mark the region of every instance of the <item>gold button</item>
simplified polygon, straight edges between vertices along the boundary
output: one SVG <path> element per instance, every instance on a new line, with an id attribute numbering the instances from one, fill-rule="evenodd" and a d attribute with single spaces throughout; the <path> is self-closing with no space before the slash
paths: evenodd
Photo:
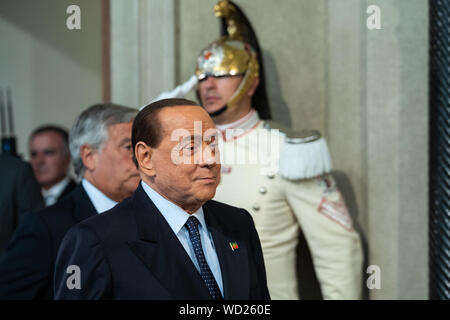
<path id="1" fill-rule="evenodd" d="M 259 193 L 264 194 L 268 193 L 267 192 L 267 191 L 266 187 L 260 187 L 259 189 Z"/>
<path id="2" fill-rule="evenodd" d="M 256 211 L 260 210 L 260 205 L 258 203 L 254 203 L 256 204 L 253 204 L 252 208 Z"/>

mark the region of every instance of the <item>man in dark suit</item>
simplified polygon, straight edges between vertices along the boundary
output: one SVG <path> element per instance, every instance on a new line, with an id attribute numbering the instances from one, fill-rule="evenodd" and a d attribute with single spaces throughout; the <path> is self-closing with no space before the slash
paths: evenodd
<path id="1" fill-rule="evenodd" d="M 0 184 L 0 253 L 3 252 L 4 248 L 14 232 L 17 226 L 21 221 L 23 217 L 27 212 L 41 208 L 44 204 L 40 193 L 40 189 L 29 164 L 17 158 L 7 155 L 0 154 L 0 176 L 2 181 Z"/>
<path id="2" fill-rule="evenodd" d="M 36 129 L 31 133 L 29 141 L 29 152 L 32 168 L 37 180 L 41 187 L 41 190 L 46 206 L 52 205 L 66 196 L 76 187 L 76 182 L 69 177 L 70 157 L 68 134 L 67 130 L 61 127 L 53 125 L 44 125 Z"/>
<path id="3" fill-rule="evenodd" d="M 220 181 L 220 167 L 216 143 L 217 133 L 212 120 L 203 108 L 191 101 L 183 99 L 168 99 L 155 102 L 145 107 L 137 116 L 133 124 L 132 139 L 135 161 L 139 169 L 142 181 L 133 196 L 102 215 L 90 218 L 73 227 L 66 235 L 59 249 L 55 270 L 55 299 L 270 299 L 267 287 L 264 263 L 259 239 L 252 219 L 247 211 L 211 200 Z"/>
<path id="4" fill-rule="evenodd" d="M 132 194 L 136 189 L 139 181 L 139 174 L 132 160 L 131 137 L 131 131 L 132 121 L 137 113 L 134 109 L 111 104 L 99 104 L 91 107 L 84 111 L 77 119 L 70 132 L 70 149 L 75 172 L 82 180 L 75 190 L 59 202 L 40 211 L 30 213 L 18 228 L 4 255 L 0 260 L 0 299 L 53 299 L 53 281 L 54 267 L 57 251 L 62 240 L 68 229 L 75 224 L 89 217 L 108 210 L 121 201 Z"/>

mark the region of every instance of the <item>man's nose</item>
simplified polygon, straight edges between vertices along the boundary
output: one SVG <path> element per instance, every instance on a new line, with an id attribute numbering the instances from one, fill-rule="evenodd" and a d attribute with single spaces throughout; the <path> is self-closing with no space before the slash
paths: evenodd
<path id="1" fill-rule="evenodd" d="M 34 161 L 37 165 L 41 165 L 45 163 L 45 156 L 41 153 L 39 153 L 34 156 Z"/>
<path id="2" fill-rule="evenodd" d="M 212 76 L 208 76 L 203 80 L 204 82 L 204 84 L 206 88 L 215 88 L 216 86 L 216 78 Z"/>
<path id="3" fill-rule="evenodd" d="M 200 160 L 199 163 L 200 166 L 210 167 L 220 163 L 219 154 L 217 147 L 206 146 L 205 148 L 204 146 L 204 151 Z"/>

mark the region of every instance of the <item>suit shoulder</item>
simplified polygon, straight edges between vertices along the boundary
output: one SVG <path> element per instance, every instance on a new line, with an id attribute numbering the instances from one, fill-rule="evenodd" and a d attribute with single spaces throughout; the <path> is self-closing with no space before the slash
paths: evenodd
<path id="1" fill-rule="evenodd" d="M 21 222 L 17 228 L 15 235 L 24 234 L 39 234 L 43 232 L 48 235 L 48 228 L 49 230 L 47 223 L 45 223 L 45 221 L 39 213 L 39 211 L 37 212 L 29 212 L 25 214 Z"/>
<path id="2" fill-rule="evenodd" d="M 245 211 L 244 209 L 237 207 L 221 202 L 214 200 L 210 200 L 204 204 L 208 205 L 206 206 L 216 209 L 233 211 L 234 212 Z"/>
<path id="3" fill-rule="evenodd" d="M 251 219 L 251 215 L 250 214 L 247 210 L 214 200 L 209 200 L 206 204 L 208 208 L 212 209 L 211 213 L 221 218 L 228 220 L 233 219 L 244 220 Z M 226 214 L 222 213 L 226 211 Z"/>
<path id="4" fill-rule="evenodd" d="M 125 230 L 128 230 L 127 226 L 131 223 L 131 213 L 133 209 L 133 205 L 131 199 L 127 198 L 109 210 L 86 219 L 78 224 L 85 226 L 94 231 L 98 234 L 101 239 L 120 238 L 124 234 Z"/>
<path id="5" fill-rule="evenodd" d="M 0 170 L 2 175 L 7 177 L 6 180 L 11 179 L 13 176 L 16 180 L 23 176 L 30 176 L 34 178 L 33 172 L 31 167 L 29 163 L 24 161 L 19 158 L 7 155 L 0 155 Z"/>
<path id="6" fill-rule="evenodd" d="M 27 167 L 28 165 L 28 163 L 18 158 L 12 156 L 6 155 L 1 155 L 0 158 L 0 164 L 2 167 L 15 168 Z"/>
<path id="7" fill-rule="evenodd" d="M 73 212 L 75 205 L 74 199 L 69 196 L 63 200 L 59 201 L 53 205 L 39 210 L 32 213 L 41 218 L 48 223 L 52 224 L 61 222 L 63 220 L 72 220 Z"/>
<path id="8" fill-rule="evenodd" d="M 95 232 L 91 225 L 85 223 L 87 221 L 86 220 L 72 226 L 66 233 L 63 242 L 68 242 L 70 238 L 70 241 L 90 243 L 90 244 L 99 242 L 98 232 Z"/>

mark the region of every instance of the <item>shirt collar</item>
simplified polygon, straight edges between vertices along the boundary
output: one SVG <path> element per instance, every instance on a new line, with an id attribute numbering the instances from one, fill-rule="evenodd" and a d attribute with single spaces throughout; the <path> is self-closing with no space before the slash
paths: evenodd
<path id="1" fill-rule="evenodd" d="M 195 216 L 199 221 L 201 226 L 207 231 L 204 215 L 203 209 L 201 206 L 194 214 L 189 214 L 177 205 L 170 201 L 165 198 L 143 181 L 140 182 L 145 192 L 161 213 L 175 234 L 178 234 L 185 224 L 187 220 L 190 216 Z"/>
<path id="2" fill-rule="evenodd" d="M 97 213 L 101 213 L 110 209 L 114 207 L 118 202 L 115 201 L 109 198 L 97 188 L 87 180 L 83 178 L 81 183 L 86 192 L 88 196 L 95 208 L 97 212 Z"/>
<path id="3" fill-rule="evenodd" d="M 70 181 L 70 179 L 66 176 L 65 178 L 47 190 L 43 189 L 41 189 L 42 196 L 45 198 L 49 197 L 55 197 L 57 198 L 63 191 L 69 183 Z"/>

